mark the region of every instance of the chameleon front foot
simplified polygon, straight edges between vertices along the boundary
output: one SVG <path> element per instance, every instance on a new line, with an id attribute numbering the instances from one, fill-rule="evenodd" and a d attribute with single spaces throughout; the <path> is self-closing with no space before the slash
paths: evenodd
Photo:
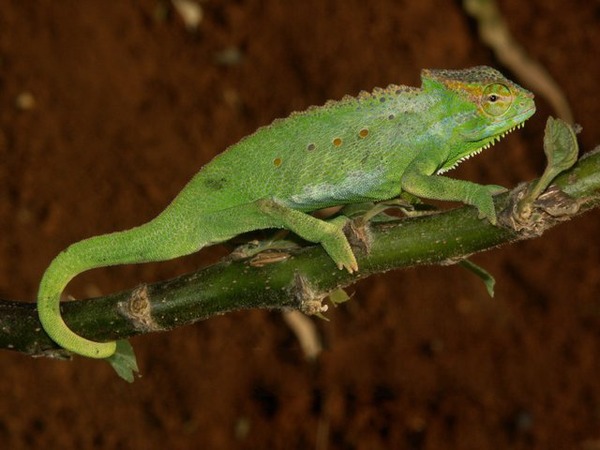
<path id="1" fill-rule="evenodd" d="M 472 202 L 466 201 L 478 209 L 478 219 L 486 219 L 493 225 L 497 225 L 497 217 L 493 200 L 493 195 L 495 195 L 506 191 L 507 189 L 502 186 L 496 185 L 485 185 L 479 186 L 480 190 L 475 195 Z"/>

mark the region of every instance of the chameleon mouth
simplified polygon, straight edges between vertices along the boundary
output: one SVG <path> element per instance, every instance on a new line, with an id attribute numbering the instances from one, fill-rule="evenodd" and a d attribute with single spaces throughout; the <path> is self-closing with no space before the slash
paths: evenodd
<path id="1" fill-rule="evenodd" d="M 472 152 L 462 157 L 455 161 L 448 167 L 444 167 L 437 171 L 437 174 L 442 174 L 451 170 L 457 167 L 461 163 L 479 154 L 484 150 L 489 148 L 499 141 L 511 132 L 517 129 L 523 128 L 526 120 L 528 119 L 531 114 L 532 109 L 523 113 L 524 119 L 512 127 L 499 134 L 495 135 L 490 138 L 485 139 L 489 139 L 486 143 L 482 145 L 477 148 Z"/>
<path id="2" fill-rule="evenodd" d="M 478 154 L 485 149 L 489 148 L 499 141 L 512 131 L 516 129 L 523 128 L 526 121 L 523 121 L 501 133 L 497 135 L 491 137 L 488 142 L 477 149 L 476 152 L 470 154 L 464 158 L 467 159 L 474 155 Z"/>
<path id="3" fill-rule="evenodd" d="M 497 135 L 493 136 L 476 137 L 477 134 L 482 132 L 484 130 L 475 130 L 471 133 L 463 135 L 465 139 L 470 142 L 479 142 L 489 140 L 491 146 L 507 134 L 514 130 L 518 128 L 522 128 L 524 124 L 535 112 L 536 108 L 534 106 L 530 108 L 517 115 L 512 117 L 512 121 L 516 123 L 514 126 Z M 482 148 L 484 147 L 482 144 Z"/>

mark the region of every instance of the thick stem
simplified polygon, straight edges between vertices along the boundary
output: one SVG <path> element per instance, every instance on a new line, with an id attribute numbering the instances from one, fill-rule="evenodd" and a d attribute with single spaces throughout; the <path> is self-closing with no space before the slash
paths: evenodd
<path id="1" fill-rule="evenodd" d="M 474 208 L 464 207 L 438 214 L 374 225 L 365 234 L 369 252 L 356 250 L 360 271 L 352 275 L 338 269 L 320 246 L 307 247 L 280 258 L 273 264 L 254 264 L 249 260 L 226 261 L 174 279 L 99 298 L 62 303 L 63 317 L 73 331 L 94 340 L 118 339 L 149 332 L 170 329 L 234 310 L 261 308 L 273 309 L 294 308 L 306 311 L 319 311 L 320 302 L 327 293 L 375 273 L 418 265 L 456 262 L 473 254 L 515 241 L 535 237 L 551 227 L 600 204 L 600 151 L 595 151 L 583 158 L 571 169 L 556 179 L 555 184 L 561 189 L 540 198 L 528 223 L 521 222 L 514 228 L 513 208 L 527 184 L 495 198 L 502 227 L 477 218 Z M 34 304 L 0 301 L 0 348 L 12 349 L 32 355 L 60 356 L 56 346 L 41 329 Z"/>

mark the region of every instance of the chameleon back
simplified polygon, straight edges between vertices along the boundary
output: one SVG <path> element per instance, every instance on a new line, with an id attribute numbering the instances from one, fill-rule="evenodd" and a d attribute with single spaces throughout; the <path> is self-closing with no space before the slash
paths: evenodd
<path id="1" fill-rule="evenodd" d="M 391 86 L 385 89 L 377 89 L 372 93 L 361 93 L 357 98 L 347 97 L 337 102 L 332 101 L 320 107 L 313 107 L 304 112 L 294 113 L 286 119 L 279 119 L 235 144 L 204 167 L 197 176 L 203 189 L 209 189 L 217 195 L 224 189 L 236 191 L 238 195 L 231 201 L 243 204 L 262 198 L 273 198 L 294 209 L 309 211 L 324 207 L 366 200 L 382 200 L 397 196 L 400 191 L 400 178 L 403 170 L 419 151 L 419 139 L 430 127 L 425 114 L 435 105 L 436 98 L 416 88 Z"/>

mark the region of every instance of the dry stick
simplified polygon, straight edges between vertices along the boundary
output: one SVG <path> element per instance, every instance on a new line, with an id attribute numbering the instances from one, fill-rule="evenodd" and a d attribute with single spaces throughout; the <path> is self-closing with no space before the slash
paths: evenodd
<path id="1" fill-rule="evenodd" d="M 558 116 L 570 125 L 574 123 L 573 115 L 566 97 L 560 88 L 543 66 L 531 58 L 512 36 L 509 29 L 500 12 L 495 0 L 464 0 L 463 4 L 465 11 L 478 21 L 480 37 L 485 44 L 491 47 L 499 61 L 516 74 L 526 85 L 542 95 L 552 106 Z"/>
<path id="2" fill-rule="evenodd" d="M 292 309 L 283 310 L 283 318 L 285 322 L 295 335 L 298 341 L 306 359 L 310 361 L 314 361 L 322 351 L 322 343 L 315 324 L 313 320 L 299 311 Z"/>

